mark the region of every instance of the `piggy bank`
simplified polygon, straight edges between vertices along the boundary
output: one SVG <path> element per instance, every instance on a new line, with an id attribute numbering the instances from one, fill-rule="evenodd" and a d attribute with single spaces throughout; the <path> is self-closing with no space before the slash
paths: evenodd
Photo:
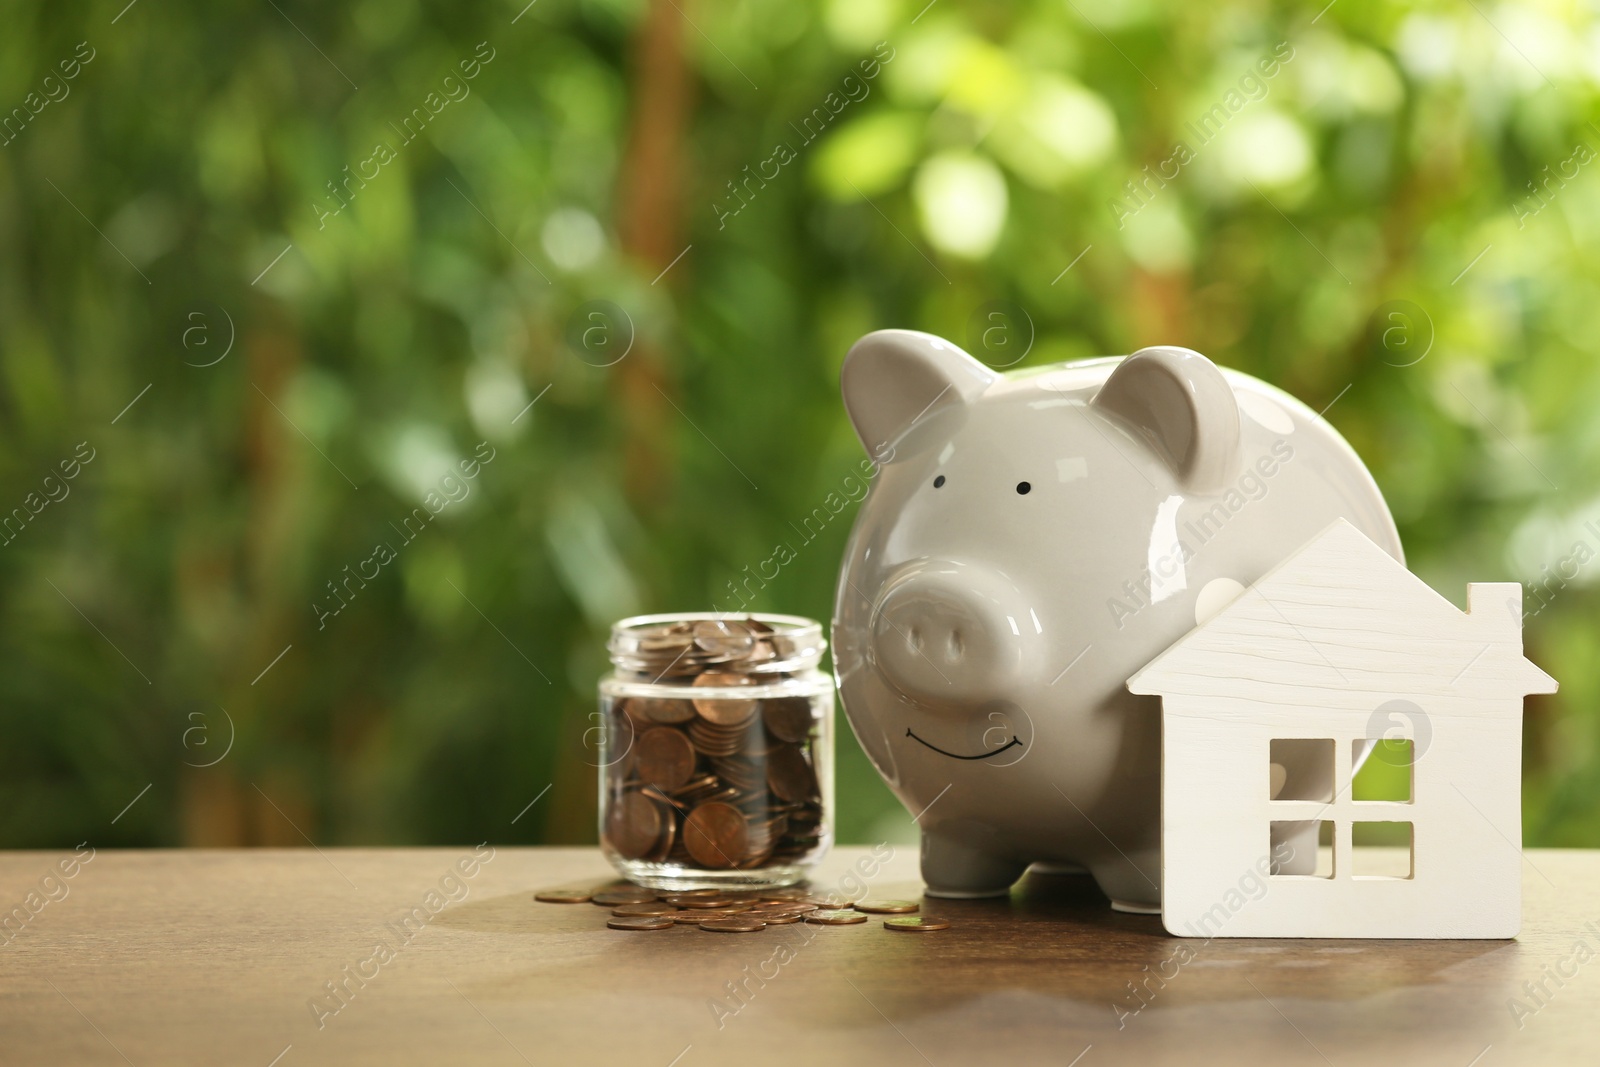
<path id="1" fill-rule="evenodd" d="M 1119 910 L 1155 911 L 1160 901 L 1159 698 L 1129 694 L 1123 684 L 1145 664 L 1341 516 L 1403 563 L 1398 535 L 1381 494 L 1359 458 L 1326 420 L 1284 392 L 1181 347 L 1153 347 L 1124 358 L 1101 358 L 1000 375 L 941 338 L 902 329 L 871 333 L 852 346 L 841 371 L 844 406 L 876 470 L 849 539 L 838 587 L 832 633 L 838 688 L 850 723 L 865 752 L 921 828 L 921 871 L 930 896 L 972 897 L 1002 894 L 1031 865 L 1088 872 Z M 1286 774 L 1332 775 L 1332 768 L 1273 768 L 1274 790 Z"/>

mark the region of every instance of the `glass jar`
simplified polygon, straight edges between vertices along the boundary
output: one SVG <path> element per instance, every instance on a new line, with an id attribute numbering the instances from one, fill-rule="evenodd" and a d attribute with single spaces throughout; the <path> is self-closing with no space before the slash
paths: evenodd
<path id="1" fill-rule="evenodd" d="M 614 625 L 608 647 L 615 670 L 600 683 L 599 825 L 602 850 L 619 872 L 634 883 L 655 888 L 777 887 L 797 883 L 827 853 L 833 838 L 833 683 L 818 667 L 826 646 L 819 623 L 801 617 L 765 614 L 731 617 L 713 612 L 630 617 Z"/>

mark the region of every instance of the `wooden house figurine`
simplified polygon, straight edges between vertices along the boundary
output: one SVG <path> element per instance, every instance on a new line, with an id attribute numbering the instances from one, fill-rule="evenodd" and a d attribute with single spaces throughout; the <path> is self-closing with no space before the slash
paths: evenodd
<path id="1" fill-rule="evenodd" d="M 1522 655 L 1522 588 L 1516 583 L 1469 584 L 1464 614 L 1348 523 L 1341 519 L 1128 680 L 1130 691 L 1162 697 L 1162 922 L 1178 937 L 1510 938 L 1521 928 L 1521 721 L 1524 695 L 1555 692 L 1556 682 Z M 1364 759 L 1381 757 L 1404 768 L 1390 777 L 1400 782 L 1384 800 L 1352 795 L 1352 776 Z M 1366 849 L 1364 830 L 1387 832 L 1391 847 Z"/>

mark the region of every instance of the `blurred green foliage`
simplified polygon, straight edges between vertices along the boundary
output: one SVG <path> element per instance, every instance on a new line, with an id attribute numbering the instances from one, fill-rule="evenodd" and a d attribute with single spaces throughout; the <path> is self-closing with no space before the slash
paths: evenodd
<path id="1" fill-rule="evenodd" d="M 1526 645 L 1563 691 L 1527 704 L 1525 822 L 1529 844 L 1600 845 L 1599 521 L 1600 313 L 1597 26 L 1582 4 L 1339 1 L 1326 7 L 1252 2 L 877 0 L 549 0 L 482 3 L 94 3 L 81 8 L 18 0 L 0 43 L 0 188 L 0 504 L 13 519 L 0 550 L 0 845 L 593 840 L 591 710 L 608 624 L 627 612 L 731 607 L 728 587 L 795 533 L 862 458 L 837 401 L 836 369 L 855 337 L 885 325 L 930 329 L 1017 368 L 1174 342 L 1269 380 L 1322 409 L 1371 465 L 1396 514 L 1415 570 L 1459 603 L 1466 579 L 1532 582 Z M 828 618 L 847 511 L 758 592 L 754 606 Z M 841 837 L 907 837 L 910 824 L 841 728 Z"/>

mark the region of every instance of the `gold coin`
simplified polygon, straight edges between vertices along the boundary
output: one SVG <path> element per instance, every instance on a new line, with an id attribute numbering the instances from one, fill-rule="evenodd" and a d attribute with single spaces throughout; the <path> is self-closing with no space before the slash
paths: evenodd
<path id="1" fill-rule="evenodd" d="M 919 906 L 916 902 L 905 900 L 866 900 L 855 902 L 852 906 L 855 910 L 871 914 L 898 914 L 916 912 Z"/>
<path id="2" fill-rule="evenodd" d="M 664 916 L 624 916 L 608 918 L 607 926 L 613 929 L 635 931 L 660 930 L 670 928 L 675 925 L 674 919 Z"/>
<path id="3" fill-rule="evenodd" d="M 926 932 L 946 930 L 952 926 L 947 920 L 925 916 L 903 916 L 884 920 L 884 927 L 890 930 L 905 932 Z"/>
<path id="4" fill-rule="evenodd" d="M 589 890 L 572 888 L 560 888 L 543 890 L 535 894 L 535 900 L 541 902 L 568 904 L 589 902 L 592 898 L 593 892 Z"/>
<path id="5" fill-rule="evenodd" d="M 805 922 L 823 925 L 848 925 L 865 923 L 868 919 L 867 915 L 851 909 L 822 909 L 808 913 L 803 917 Z"/>
<path id="6" fill-rule="evenodd" d="M 700 929 L 715 932 L 744 933 L 760 931 L 768 924 L 760 920 L 742 917 L 731 917 L 727 918 L 703 921 L 699 924 Z"/>

